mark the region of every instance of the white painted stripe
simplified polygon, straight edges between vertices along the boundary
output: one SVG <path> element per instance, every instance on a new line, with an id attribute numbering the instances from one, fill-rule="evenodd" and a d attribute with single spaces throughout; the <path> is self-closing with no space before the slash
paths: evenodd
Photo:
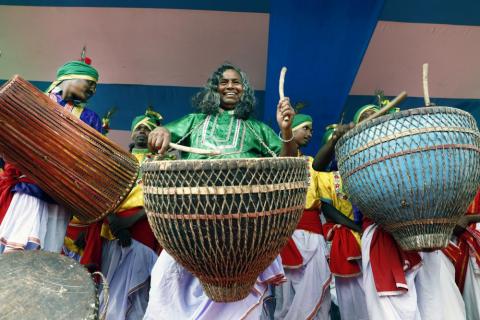
<path id="1" fill-rule="evenodd" d="M 17 73 L 30 80 L 49 81 L 54 79 L 56 70 L 62 63 L 79 57 L 82 46 L 86 43 L 88 52 L 100 74 L 100 82 L 107 83 L 186 86 L 196 87 L 203 86 L 211 72 L 223 62 L 228 61 L 236 64 L 247 72 L 255 89 L 263 90 L 265 86 L 269 15 L 264 13 L 250 13 L 194 10 L 120 8 L 27 7 L 23 6 L 0 6 L 0 79 L 7 79 Z"/>
<path id="2" fill-rule="evenodd" d="M 380 21 L 375 30 L 351 91 L 351 95 L 372 95 L 376 89 L 383 89 L 386 95 L 395 95 L 405 89 L 410 96 L 423 96 L 422 85 L 422 63 L 429 62 L 429 89 L 431 97 L 446 98 L 480 98 L 480 65 L 479 61 L 480 53 L 480 27 L 437 24 L 405 23 Z"/>

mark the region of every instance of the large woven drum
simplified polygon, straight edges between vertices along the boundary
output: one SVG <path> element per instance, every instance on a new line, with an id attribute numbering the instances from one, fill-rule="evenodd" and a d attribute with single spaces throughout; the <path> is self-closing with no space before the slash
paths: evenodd
<path id="1" fill-rule="evenodd" d="M 0 88 L 0 153 L 8 161 L 13 163 L 25 174 L 36 182 L 43 190 L 77 217 L 87 223 L 99 220 L 113 211 L 123 200 L 134 185 L 138 171 L 138 165 L 135 157 L 130 154 L 57 104 L 31 84 L 18 76 L 16 76 Z"/>
<path id="2" fill-rule="evenodd" d="M 179 161 L 154 161 L 142 164 L 145 202 L 149 222 L 162 247 L 187 269 L 199 279 L 207 295 L 215 301 L 226 302 L 241 300 L 249 294 L 259 274 L 271 264 L 295 229 L 303 211 L 308 183 L 307 160 L 300 158 L 270 158 L 262 159 L 183 160 Z"/>
<path id="3" fill-rule="evenodd" d="M 42 251 L 23 251 L 0 255 L 0 275 L 0 318 L 7 320 L 25 320 L 54 319 L 77 320 L 98 319 L 98 301 L 94 282 L 87 270 L 82 266 L 72 259 L 59 254 Z"/>
<path id="4" fill-rule="evenodd" d="M 345 188 L 351 200 L 362 212 L 391 233 L 404 250 L 415 250 L 441 248 L 447 245 L 457 221 L 464 215 L 480 184 L 480 137 L 475 120 L 469 113 L 454 108 L 442 107 L 427 107 L 407 110 L 362 123 L 343 136 L 336 145 L 338 164 Z"/>

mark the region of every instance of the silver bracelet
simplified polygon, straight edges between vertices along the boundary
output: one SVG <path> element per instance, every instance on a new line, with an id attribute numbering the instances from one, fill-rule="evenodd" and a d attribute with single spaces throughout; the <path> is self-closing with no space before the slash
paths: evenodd
<path id="1" fill-rule="evenodd" d="M 292 137 L 290 139 L 286 140 L 283 139 L 281 135 L 281 131 L 279 131 L 278 135 L 281 141 L 285 143 L 287 143 L 293 141 L 294 137 L 293 131 L 292 133 Z"/>

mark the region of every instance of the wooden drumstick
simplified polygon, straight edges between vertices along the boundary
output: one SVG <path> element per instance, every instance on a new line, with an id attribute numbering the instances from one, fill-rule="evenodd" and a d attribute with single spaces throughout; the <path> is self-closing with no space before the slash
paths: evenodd
<path id="1" fill-rule="evenodd" d="M 429 65 L 428 63 L 424 63 L 423 66 L 423 89 L 425 106 L 427 107 L 430 106 L 430 101 L 428 83 L 428 73 Z"/>
<path id="2" fill-rule="evenodd" d="M 282 100 L 285 98 L 284 91 L 284 85 L 287 69 L 284 65 L 284 68 L 283 66 L 280 73 L 279 84 L 279 92 L 280 100 Z M 284 119 L 284 121 L 288 121 L 289 120 L 289 116 L 285 116 Z"/>
<path id="3" fill-rule="evenodd" d="M 207 155 L 219 155 L 222 153 L 216 150 L 212 150 L 204 149 L 189 147 L 173 143 L 170 143 L 169 146 L 170 148 L 185 152 L 198 154 Z"/>
<path id="4" fill-rule="evenodd" d="M 363 122 L 374 119 L 382 115 L 386 114 L 389 110 L 393 108 L 404 100 L 407 96 L 407 95 L 406 91 L 402 91 L 400 94 L 391 101 L 384 107 L 382 108 L 377 112 L 369 116 L 369 117 L 362 121 Z"/>

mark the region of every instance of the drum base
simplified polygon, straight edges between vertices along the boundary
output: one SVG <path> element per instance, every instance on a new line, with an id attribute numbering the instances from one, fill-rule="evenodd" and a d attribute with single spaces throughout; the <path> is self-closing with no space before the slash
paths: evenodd
<path id="1" fill-rule="evenodd" d="M 395 239 L 402 249 L 408 251 L 412 250 L 419 251 L 430 251 L 445 248 L 448 244 L 453 233 L 454 228 L 459 217 L 452 218 L 444 218 L 420 219 L 387 225 L 384 227 Z"/>
<path id="2" fill-rule="evenodd" d="M 414 250 L 419 251 L 428 251 L 440 249 L 445 248 L 448 244 L 451 237 L 451 233 L 446 234 L 442 233 L 436 233 L 434 234 L 429 234 L 417 235 L 400 238 L 397 236 L 393 235 L 395 239 L 402 249 L 408 251 Z"/>
<path id="3" fill-rule="evenodd" d="M 256 280 L 255 278 L 253 282 L 228 284 L 228 288 L 226 285 L 217 285 L 209 283 L 201 282 L 204 290 L 207 295 L 211 299 L 216 302 L 233 302 L 242 300 L 248 296 L 252 290 Z"/>

